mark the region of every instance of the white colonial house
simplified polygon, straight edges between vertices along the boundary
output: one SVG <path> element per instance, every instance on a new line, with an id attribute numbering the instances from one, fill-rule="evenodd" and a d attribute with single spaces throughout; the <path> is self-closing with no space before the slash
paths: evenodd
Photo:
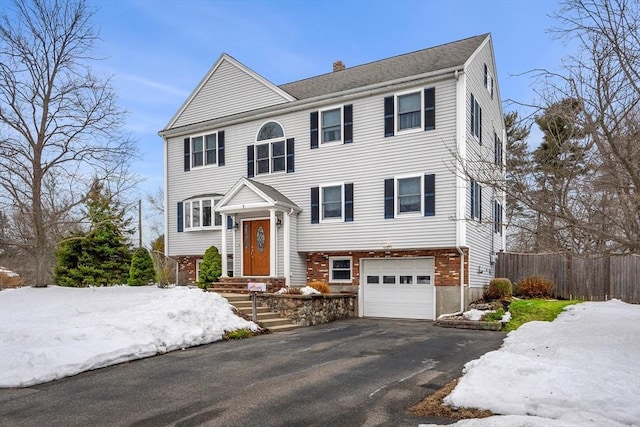
<path id="1" fill-rule="evenodd" d="M 196 282 L 199 263 L 206 249 L 215 244 L 223 258 L 222 282 L 268 282 L 270 291 L 285 286 L 303 286 L 313 279 L 327 282 L 335 292 L 357 292 L 359 316 L 433 319 L 441 313 L 458 311 L 478 295 L 492 277 L 496 252 L 504 248 L 502 214 L 505 196 L 479 184 L 473 172 L 503 174 L 505 131 L 491 35 L 486 34 L 353 67 L 345 67 L 340 60 L 333 64 L 333 72 L 277 86 L 225 53 L 217 61 L 159 135 L 164 139 L 166 204 L 166 254 L 179 261 L 182 283 Z"/>

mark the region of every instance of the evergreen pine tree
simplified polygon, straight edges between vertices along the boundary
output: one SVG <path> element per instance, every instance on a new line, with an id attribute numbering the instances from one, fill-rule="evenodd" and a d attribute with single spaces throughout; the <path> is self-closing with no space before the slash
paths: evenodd
<path id="1" fill-rule="evenodd" d="M 58 245 L 55 253 L 57 261 L 54 271 L 54 282 L 59 286 L 65 286 L 76 287 L 83 286 L 82 276 L 78 269 L 79 259 L 82 253 L 82 241 L 84 238 L 84 233 L 78 232 L 62 240 Z"/>
<path id="2" fill-rule="evenodd" d="M 205 252 L 202 263 L 200 265 L 198 284 L 198 286 L 205 289 L 215 282 L 217 282 L 222 273 L 221 260 L 221 256 L 218 250 L 215 246 L 210 246 Z"/>
<path id="3" fill-rule="evenodd" d="M 156 274 L 152 259 L 147 248 L 140 247 L 134 251 L 129 272 L 128 284 L 134 286 L 146 285 L 151 281 L 155 281 Z"/>
<path id="4" fill-rule="evenodd" d="M 127 283 L 131 259 L 131 251 L 125 235 L 132 232 L 128 229 L 129 221 L 125 217 L 124 210 L 113 200 L 100 182 L 96 180 L 93 184 L 87 196 L 87 214 L 91 224 L 88 232 L 81 237 L 65 239 L 59 246 L 57 251 L 58 261 L 56 268 L 56 283 L 65 286 L 102 286 Z"/>

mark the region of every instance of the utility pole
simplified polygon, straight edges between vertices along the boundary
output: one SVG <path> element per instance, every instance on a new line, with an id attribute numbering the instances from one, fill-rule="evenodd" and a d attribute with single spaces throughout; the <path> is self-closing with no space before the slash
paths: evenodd
<path id="1" fill-rule="evenodd" d="M 141 199 L 139 199 L 138 204 L 138 210 L 139 216 L 138 220 L 139 238 L 139 247 L 142 247 L 142 210 L 141 212 L 142 206 Z"/>

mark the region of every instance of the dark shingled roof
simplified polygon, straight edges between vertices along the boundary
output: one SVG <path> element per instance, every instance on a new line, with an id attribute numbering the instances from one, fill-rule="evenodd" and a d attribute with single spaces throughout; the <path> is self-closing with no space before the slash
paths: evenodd
<path id="1" fill-rule="evenodd" d="M 278 86 L 283 90 L 298 99 L 305 99 L 332 93 L 368 86 L 374 84 L 462 65 L 489 35 L 488 33 L 450 43 L 357 66 Z"/>
<path id="2" fill-rule="evenodd" d="M 269 185 L 247 178 L 247 180 L 251 182 L 257 188 L 264 193 L 274 201 L 283 203 L 288 205 L 292 207 L 298 207 L 297 205 L 277 190 Z"/>

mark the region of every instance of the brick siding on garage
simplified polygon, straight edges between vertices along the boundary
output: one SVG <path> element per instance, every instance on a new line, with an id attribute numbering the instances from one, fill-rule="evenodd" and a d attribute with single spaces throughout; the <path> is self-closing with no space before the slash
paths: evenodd
<path id="1" fill-rule="evenodd" d="M 329 257 L 348 256 L 352 258 L 352 285 L 359 285 L 360 279 L 360 258 L 391 258 L 414 257 L 435 257 L 435 271 L 434 286 L 460 286 L 460 255 L 455 247 L 447 249 L 422 250 L 365 251 L 343 252 L 311 252 L 307 254 L 307 281 L 319 280 L 330 284 L 329 279 Z M 465 281 L 467 284 L 469 279 L 468 262 L 469 248 L 464 248 L 465 258 Z"/>

